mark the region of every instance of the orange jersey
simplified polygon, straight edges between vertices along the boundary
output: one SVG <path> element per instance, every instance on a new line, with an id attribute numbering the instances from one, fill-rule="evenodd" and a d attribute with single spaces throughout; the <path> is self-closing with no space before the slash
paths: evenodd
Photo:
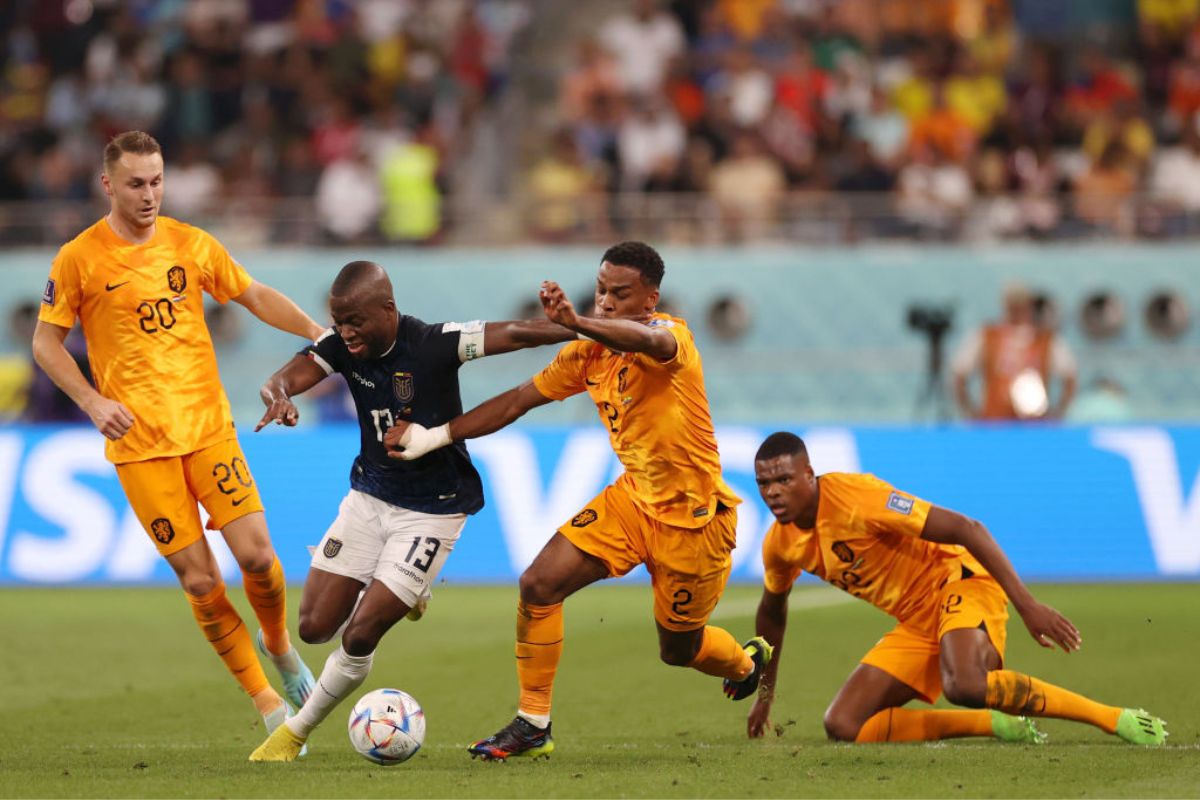
<path id="1" fill-rule="evenodd" d="M 948 581 L 961 579 L 964 565 L 975 575 L 987 575 L 983 567 L 961 546 L 934 543 L 920 538 L 931 504 L 899 491 L 871 474 L 828 473 L 819 477 L 819 498 L 815 528 L 804 530 L 793 524 L 773 524 L 763 542 L 764 584 L 771 593 L 785 593 L 804 570 L 870 603 L 903 622 L 936 609 L 940 588 Z"/>
<path id="2" fill-rule="evenodd" d="M 70 329 L 79 319 L 86 339 L 93 378 L 100 394 L 124 404 L 135 416 L 135 424 L 123 438 L 106 442 L 106 457 L 116 464 L 192 453 L 235 435 L 229 403 L 220 382 L 215 354 L 203 311 L 203 289 L 223 303 L 247 290 L 253 280 L 216 239 L 204 231 L 160 215 L 153 238 L 144 244 L 132 244 L 120 238 L 103 218 L 61 248 L 52 265 L 39 316 L 39 320 Z"/>
<path id="3" fill-rule="evenodd" d="M 625 470 L 618 482 L 623 482 L 639 508 L 655 519 L 674 527 L 701 528 L 714 518 L 718 502 L 731 508 L 741 501 L 724 482 L 703 379 L 701 358 L 685 321 L 658 313 L 648 324 L 668 330 L 677 340 L 677 353 L 666 363 L 645 354 L 618 353 L 589 340 L 573 342 L 563 347 L 553 362 L 534 378 L 535 387 L 545 396 L 558 401 L 587 390 L 610 436 L 610 442 Z"/>

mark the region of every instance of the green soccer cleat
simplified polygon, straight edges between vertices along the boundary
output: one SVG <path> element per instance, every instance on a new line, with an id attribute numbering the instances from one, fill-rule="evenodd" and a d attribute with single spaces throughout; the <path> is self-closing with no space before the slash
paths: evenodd
<path id="1" fill-rule="evenodd" d="M 1165 728 L 1166 724 L 1164 720 L 1150 714 L 1143 709 L 1124 708 L 1120 714 L 1115 732 L 1121 739 L 1132 744 L 1147 746 L 1161 746 L 1165 745 L 1168 734 Z"/>
<path id="2" fill-rule="evenodd" d="M 291 762 L 307 753 L 306 740 L 292 732 L 283 722 L 285 717 L 281 716 L 274 720 L 267 719 L 276 716 L 274 712 L 263 717 L 270 731 L 269 735 L 263 743 L 251 753 L 248 760 L 254 762 Z M 275 727 L 270 728 L 273 720 Z M 286 714 L 287 708 L 282 711 Z"/>
<path id="3" fill-rule="evenodd" d="M 1048 735 L 1039 730 L 1036 726 L 1033 719 L 1022 716 L 1014 716 L 990 709 L 993 736 L 1001 741 L 1014 743 L 1037 744 L 1044 744 Z"/>
<path id="4" fill-rule="evenodd" d="M 261 655 L 276 665 L 282 680 L 288 701 L 296 708 L 302 707 L 315 688 L 316 680 L 312 672 L 303 661 L 294 647 L 283 658 L 299 668 L 295 671 L 285 668 L 281 663 L 281 657 L 274 656 L 266 647 L 263 635 L 263 630 L 259 629 L 256 634 L 255 639 L 256 646 Z"/>
<path id="5" fill-rule="evenodd" d="M 732 680 L 727 678 L 723 680 L 723 690 L 726 696 L 732 700 L 741 700 L 755 692 L 759 685 L 764 669 L 771 661 L 773 654 L 773 648 L 762 636 L 756 636 L 747 641 L 743 647 L 746 653 L 751 657 L 753 664 L 752 671 L 744 678 L 738 681 Z"/>
<path id="6" fill-rule="evenodd" d="M 268 734 L 268 742 L 279 729 L 290 730 L 283 724 L 286 719 L 292 717 L 295 711 L 286 700 L 273 711 L 263 715 L 263 722 Z M 293 760 L 297 757 L 307 756 L 308 749 L 305 740 L 300 740 L 300 748 L 298 753 L 290 758 L 283 759 L 273 758 L 254 758 L 252 754 L 251 760 Z M 266 741 L 256 752 L 266 746 Z"/>

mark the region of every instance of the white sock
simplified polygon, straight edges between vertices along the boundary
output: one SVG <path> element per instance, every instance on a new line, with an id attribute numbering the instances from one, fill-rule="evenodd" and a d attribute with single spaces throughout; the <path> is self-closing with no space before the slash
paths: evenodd
<path id="1" fill-rule="evenodd" d="M 533 714 L 518 710 L 517 715 L 542 730 L 546 729 L 550 723 L 550 714 L 541 715 Z"/>
<path id="2" fill-rule="evenodd" d="M 308 700 L 296 715 L 285 721 L 290 730 L 298 736 L 307 738 L 315 727 L 320 724 L 339 703 L 362 684 L 370 671 L 374 653 L 359 657 L 351 656 L 340 646 L 330 654 L 314 689 Z"/>
<path id="3" fill-rule="evenodd" d="M 288 651 L 281 655 L 277 655 L 268 651 L 270 659 L 280 672 L 296 673 L 300 671 L 301 667 L 301 662 L 297 651 L 294 646 L 290 646 Z"/>

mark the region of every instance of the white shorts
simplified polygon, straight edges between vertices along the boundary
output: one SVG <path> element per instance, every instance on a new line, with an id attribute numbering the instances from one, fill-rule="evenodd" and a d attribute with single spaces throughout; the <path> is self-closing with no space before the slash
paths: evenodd
<path id="1" fill-rule="evenodd" d="M 313 553 L 312 567 L 369 584 L 373 580 L 381 582 L 404 603 L 413 608 L 421 597 L 429 598 L 431 587 L 458 539 L 466 521 L 466 514 L 442 515 L 428 514 L 398 507 L 356 490 L 351 490 L 341 503 L 338 515 Z"/>

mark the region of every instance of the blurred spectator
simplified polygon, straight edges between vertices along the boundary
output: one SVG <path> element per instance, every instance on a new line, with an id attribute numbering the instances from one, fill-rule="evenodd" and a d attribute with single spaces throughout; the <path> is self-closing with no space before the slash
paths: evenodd
<path id="1" fill-rule="evenodd" d="M 615 58 L 626 88 L 633 94 L 650 94 L 660 90 L 670 60 L 683 55 L 685 44 L 682 28 L 677 19 L 660 9 L 659 0 L 631 0 L 629 11 L 612 18 L 601 28 L 600 39 L 604 46 Z"/>
<path id="2" fill-rule="evenodd" d="M 564 77 L 560 90 L 559 107 L 565 121 L 575 123 L 585 119 L 597 96 L 604 96 L 604 102 L 616 103 L 624 92 L 617 65 L 612 57 L 592 38 L 585 38 L 578 43 L 575 68 Z"/>
<path id="3" fill-rule="evenodd" d="M 555 134 L 551 149 L 535 164 L 528 177 L 528 186 L 530 195 L 532 232 L 541 239 L 548 241 L 562 241 L 596 224 L 600 199 L 596 194 L 597 184 L 595 177 L 584 165 L 577 145 L 568 130 L 562 129 Z"/>
<path id="4" fill-rule="evenodd" d="M 1111 110 L 1097 114 L 1085 129 L 1082 144 L 1083 153 L 1093 160 L 1098 159 L 1113 141 L 1119 143 L 1129 161 L 1129 167 L 1139 172 L 1152 156 L 1155 146 L 1155 137 L 1150 125 L 1138 113 L 1134 102 L 1120 99 Z"/>
<path id="5" fill-rule="evenodd" d="M 898 168 L 900 159 L 908 145 L 910 135 L 908 120 L 890 105 L 886 93 L 881 89 L 877 88 L 872 91 L 872 101 L 868 111 L 853 119 L 852 128 L 856 137 L 866 142 L 874 159 L 879 163 L 893 169 Z"/>
<path id="6" fill-rule="evenodd" d="M 750 133 L 742 133 L 735 139 L 731 155 L 713 168 L 710 177 L 710 191 L 720 210 L 727 229 L 731 231 L 734 239 L 739 240 L 763 235 L 773 228 L 785 187 L 784 175 L 777 162 L 768 156 L 756 136 Z"/>
<path id="7" fill-rule="evenodd" d="M 1186 128 L 1183 141 L 1180 146 L 1167 149 L 1158 160 L 1151 184 L 1154 195 L 1163 210 L 1172 221 L 1172 230 L 1190 231 L 1200 229 L 1200 119 Z"/>
<path id="8" fill-rule="evenodd" d="M 970 177 L 962 164 L 948 160 L 937 150 L 927 145 L 915 149 L 911 160 L 900 170 L 897 181 L 898 191 L 897 206 L 901 216 L 918 235 L 939 238 L 949 238 L 958 231 L 973 195 Z"/>
<path id="9" fill-rule="evenodd" d="M 383 215 L 381 225 L 382 232 L 389 241 L 414 243 L 429 242 L 442 230 L 442 193 L 439 184 L 442 161 L 432 126 L 425 126 L 420 131 L 414 140 L 399 144 L 383 157 L 379 175 L 383 189 Z"/>
<path id="10" fill-rule="evenodd" d="M 323 170 L 316 187 L 317 210 L 322 228 L 336 243 L 346 244 L 359 242 L 369 238 L 374 231 L 382 206 L 378 172 L 365 152 L 359 150 L 350 157 L 336 160 Z"/>
<path id="11" fill-rule="evenodd" d="M 1120 226 L 1129 227 L 1129 216 L 1126 204 L 1136 186 L 1136 178 L 1133 170 L 1129 167 L 1124 148 L 1120 142 L 1114 141 L 1109 143 L 1098 159 L 1074 182 L 1074 208 L 1076 216 L 1088 225 L 1109 228 Z"/>
<path id="12" fill-rule="evenodd" d="M 1024 286 L 1012 285 L 1004 292 L 1004 318 L 968 334 L 955 354 L 952 365 L 956 398 L 961 412 L 967 419 L 1008 420 L 1043 418 L 1061 419 L 1070 406 L 1075 390 L 1077 369 L 1074 357 L 1062 339 L 1052 330 L 1034 320 L 1034 297 Z M 979 374 L 982 396 L 978 403 L 971 397 L 970 379 Z M 1055 401 L 1051 403 L 1052 383 L 1062 383 Z"/>
<path id="13" fill-rule="evenodd" d="M 200 161 L 204 149 L 199 142 L 187 141 L 178 147 L 178 160 L 168 164 L 164 175 L 170 186 L 169 205 L 170 214 L 181 219 L 191 219 L 205 211 L 218 201 L 221 191 L 221 175 L 211 163 Z"/>
<path id="14" fill-rule="evenodd" d="M 752 127 L 763 121 L 771 107 L 775 92 L 771 76 L 757 65 L 750 51 L 745 48 L 737 48 L 729 53 L 724 71 L 710 81 L 708 88 L 709 95 L 727 98 L 734 123 L 740 127 Z"/>
<path id="15" fill-rule="evenodd" d="M 621 175 L 621 188 L 640 192 L 651 178 L 672 175 L 677 169 L 685 148 L 686 132 L 674 111 L 661 96 L 648 96 L 635 99 L 632 111 L 621 125 L 618 134 L 618 150 Z"/>
<path id="16" fill-rule="evenodd" d="M 86 422 L 90 419 L 71 399 L 67 394 L 57 387 L 45 372 L 30 357 L 31 371 L 22 420 L 31 423 L 52 423 Z M 21 303 L 10 311 L 9 324 L 9 334 L 14 341 L 19 341 L 27 345 L 32 341 L 33 331 L 37 322 L 38 304 L 34 302 Z M 77 326 L 70 333 L 65 341 L 67 350 L 86 379 L 92 381 L 86 346 L 81 329 Z"/>

